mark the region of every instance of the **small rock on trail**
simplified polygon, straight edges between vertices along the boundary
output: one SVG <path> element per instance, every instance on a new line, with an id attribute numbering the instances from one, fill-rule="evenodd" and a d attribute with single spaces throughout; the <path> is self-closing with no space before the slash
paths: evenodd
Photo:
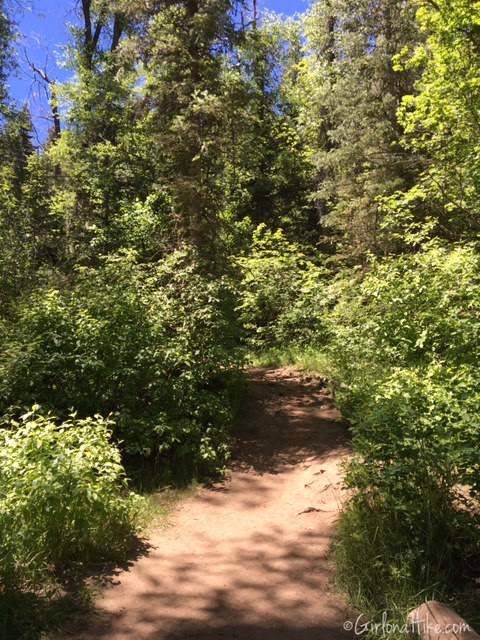
<path id="1" fill-rule="evenodd" d="M 342 628 L 349 615 L 341 595 L 332 589 L 333 567 L 328 553 L 335 531 L 335 524 L 343 499 L 340 464 L 349 456 L 347 432 L 331 399 L 315 381 L 306 381 L 293 369 L 257 369 L 251 371 L 243 415 L 236 433 L 235 461 L 231 475 L 226 481 L 201 490 L 194 496 L 179 504 L 172 517 L 171 526 L 152 535 L 150 552 L 120 573 L 112 586 L 104 590 L 97 604 L 97 614 L 81 631 L 67 637 L 79 640 L 337 640 L 354 637 Z"/>

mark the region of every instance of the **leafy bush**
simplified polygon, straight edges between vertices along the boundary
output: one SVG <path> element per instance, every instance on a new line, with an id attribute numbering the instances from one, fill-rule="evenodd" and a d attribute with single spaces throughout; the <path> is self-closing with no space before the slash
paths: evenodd
<path id="1" fill-rule="evenodd" d="M 112 423 L 99 417 L 80 420 L 73 416 L 60 424 L 50 415 L 42 415 L 37 407 L 22 417 L 20 423 L 12 423 L 0 431 L 0 591 L 44 582 L 52 568 L 66 568 L 73 562 L 119 557 L 130 546 L 136 528 L 135 521 L 140 499 L 128 493 L 119 451 L 110 441 Z"/>
<path id="2" fill-rule="evenodd" d="M 4 410 L 16 413 L 35 402 L 65 416 L 73 409 L 82 417 L 98 414 L 112 415 L 116 425 L 114 432 L 128 455 L 155 456 L 166 467 L 201 473 L 222 467 L 228 453 L 228 428 L 229 421 L 228 380 L 237 363 L 232 296 L 227 281 L 207 281 L 183 255 L 177 254 L 155 265 L 140 264 L 133 253 L 106 258 L 99 268 L 80 268 L 71 285 L 39 290 L 20 301 L 11 311 L 9 321 L 4 324 L 2 349 L 0 355 L 0 396 Z"/>
<path id="3" fill-rule="evenodd" d="M 359 574 L 358 558 L 381 565 L 392 583 L 408 582 L 413 590 L 441 583 L 448 585 L 473 573 L 479 549 L 477 497 L 480 486 L 478 450 L 480 443 L 480 375 L 476 364 L 480 355 L 480 259 L 472 247 L 443 248 L 433 243 L 420 253 L 371 264 L 371 270 L 360 283 L 356 281 L 346 286 L 332 321 L 336 333 L 330 349 L 339 405 L 351 422 L 356 455 L 349 469 L 347 481 L 358 492 L 344 517 L 340 556 L 353 590 Z M 386 595 L 366 578 L 362 585 L 365 592 L 375 592 L 380 601 Z"/>
<path id="4" fill-rule="evenodd" d="M 325 313 L 326 301 L 324 277 L 327 271 L 318 266 L 301 252 L 299 245 L 288 242 L 280 229 L 274 232 L 267 229 L 266 225 L 262 224 L 254 232 L 250 255 L 237 259 L 242 274 L 240 314 L 243 325 L 246 331 L 248 344 L 255 352 L 282 346 L 319 346 L 326 341 Z"/>

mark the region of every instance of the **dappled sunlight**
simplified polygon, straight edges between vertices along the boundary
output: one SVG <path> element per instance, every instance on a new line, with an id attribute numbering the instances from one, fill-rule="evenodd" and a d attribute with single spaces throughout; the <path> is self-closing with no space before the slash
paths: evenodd
<path id="1" fill-rule="evenodd" d="M 285 375 L 280 375 L 274 370 L 260 369 L 252 371 L 248 391 L 249 397 L 244 409 L 242 419 L 237 431 L 237 441 L 235 467 L 241 469 L 252 469 L 258 473 L 277 473 L 289 465 L 295 465 L 309 456 L 326 456 L 333 451 L 337 452 L 345 447 L 347 431 L 339 413 L 330 397 L 323 387 L 322 380 L 309 383 L 299 380 L 298 374 L 287 369 Z"/>
<path id="2" fill-rule="evenodd" d="M 227 632 L 235 637 L 249 637 L 253 628 L 276 628 L 280 638 L 290 637 L 290 631 L 305 629 L 306 619 L 318 633 L 322 621 L 330 624 L 329 633 L 336 633 L 332 637 L 343 637 L 340 624 L 334 629 L 335 620 L 340 621 L 345 614 L 344 607 L 330 591 L 331 567 L 326 557 L 332 536 L 308 531 L 293 535 L 285 528 L 276 526 L 262 533 L 220 541 L 209 535 L 197 535 L 195 548 L 188 553 L 181 544 L 177 549 L 156 550 L 136 567 L 134 583 L 125 576 L 122 596 L 129 597 L 125 608 L 118 609 L 116 600 L 106 595 L 104 625 L 96 637 L 129 638 L 134 631 L 143 638 L 202 637 L 213 637 L 213 628 L 223 637 Z"/>
<path id="3" fill-rule="evenodd" d="M 234 469 L 229 478 L 206 487 L 180 505 L 170 527 L 154 536 L 149 554 L 118 576 L 119 583 L 106 587 L 98 608 L 98 616 L 91 628 L 76 636 L 77 640 L 88 640 L 92 638 L 157 640 L 238 638 L 251 640 L 256 638 L 333 640 L 348 637 L 342 626 L 348 616 L 344 602 L 332 585 L 333 569 L 329 555 L 339 509 L 344 498 L 340 465 L 348 454 L 347 433 L 326 392 L 315 383 L 308 384 L 295 372 L 256 371 L 251 374 L 248 394 L 241 421 L 236 432 L 237 443 Z"/>

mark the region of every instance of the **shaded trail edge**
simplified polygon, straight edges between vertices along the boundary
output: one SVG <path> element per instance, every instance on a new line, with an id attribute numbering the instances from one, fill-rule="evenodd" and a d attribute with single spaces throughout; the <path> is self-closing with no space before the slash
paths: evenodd
<path id="1" fill-rule="evenodd" d="M 234 461 L 231 474 L 225 481 L 200 489 L 196 495 L 180 503 L 172 515 L 170 526 L 151 535 L 149 553 L 118 572 L 117 579 L 105 587 L 98 601 L 95 615 L 83 628 L 65 636 L 79 640 L 337 640 L 354 637 L 342 628 L 349 615 L 343 598 L 332 586 L 334 568 L 329 553 L 340 508 L 346 497 L 342 487 L 342 464 L 350 455 L 347 430 L 320 380 L 303 378 L 295 369 L 251 369 L 241 418 L 235 433 Z"/>

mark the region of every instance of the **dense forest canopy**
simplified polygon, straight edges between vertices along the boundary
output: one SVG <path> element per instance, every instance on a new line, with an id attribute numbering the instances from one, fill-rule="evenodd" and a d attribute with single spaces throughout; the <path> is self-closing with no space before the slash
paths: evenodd
<path id="1" fill-rule="evenodd" d="M 230 428 L 242 390 L 242 368 L 251 361 L 309 363 L 330 379 L 340 408 L 351 425 L 355 455 L 346 477 L 355 494 L 342 517 L 337 555 L 342 581 L 366 610 L 400 609 L 426 593 L 457 594 L 470 589 L 479 568 L 478 510 L 480 423 L 480 263 L 478 248 L 480 189 L 480 2 L 473 0 L 318 0 L 294 18 L 260 14 L 250 0 L 83 0 L 75 4 L 77 18 L 66 46 L 70 80 L 57 83 L 37 60 L 14 59 L 17 3 L 0 0 L 0 408 L 2 417 L 0 465 L 0 594 L 43 584 L 54 565 L 76 557 L 121 554 L 135 526 L 140 500 L 128 493 L 124 470 L 140 484 L 145 471 L 159 484 L 209 477 L 226 469 L 230 453 Z M 15 64 L 26 65 L 48 93 L 52 124 L 44 145 L 35 144 L 30 110 L 8 95 L 8 78 Z M 72 501 L 95 523 L 89 530 L 63 505 Z M 81 477 L 90 477 L 95 501 L 85 498 Z M 61 550 L 54 543 L 58 527 L 67 532 Z M 59 513 L 39 512 L 37 506 L 54 503 Z M 70 467 L 62 462 L 61 449 L 76 462 Z M 31 474 L 17 482 L 21 466 Z"/>
<path id="2" fill-rule="evenodd" d="M 223 273 L 228 256 L 245 248 L 254 227 L 264 223 L 273 230 L 283 228 L 290 239 L 351 264 L 364 264 L 367 254 L 390 255 L 404 252 L 414 236 L 462 239 L 474 231 L 474 177 L 466 175 L 475 163 L 467 138 L 475 127 L 476 35 L 462 27 L 475 19 L 475 2 L 462 5 L 404 1 L 316 2 L 298 19 L 267 16 L 262 20 L 248 1 L 210 1 L 204 2 L 83 2 L 75 4 L 78 21 L 66 46 L 71 80 L 59 85 L 37 62 L 28 60 L 32 72 L 49 93 L 52 126 L 45 146 L 33 148 L 28 108 L 8 101 L 5 89 L 15 31 L 14 6 L 4 2 L 1 36 L 2 102 L 4 111 L 3 140 L 10 154 L 10 205 L 22 211 L 15 223 L 32 226 L 21 260 L 29 262 L 8 275 L 14 296 L 47 265 L 66 273 L 77 265 L 123 249 L 139 250 L 142 260 L 188 245 L 214 271 Z M 27 201 L 40 180 L 42 192 L 34 207 Z M 448 126 L 448 116 L 456 118 L 454 130 Z"/>

